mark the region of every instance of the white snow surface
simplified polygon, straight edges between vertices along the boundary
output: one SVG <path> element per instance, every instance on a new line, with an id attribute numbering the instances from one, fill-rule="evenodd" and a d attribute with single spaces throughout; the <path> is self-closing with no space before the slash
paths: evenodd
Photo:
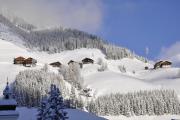
<path id="1" fill-rule="evenodd" d="M 69 117 L 68 120 L 108 120 L 102 117 L 99 117 L 94 115 L 80 110 L 74 109 L 66 109 L 64 110 L 68 113 L 67 116 Z M 32 108 L 20 107 L 22 108 L 17 108 L 16 112 L 17 111 L 19 112 L 19 116 L 18 120 L 37 120 L 37 110 L 36 108 Z"/>
<path id="2" fill-rule="evenodd" d="M 104 55 L 100 50 L 96 49 L 89 49 L 85 48 L 69 51 L 65 51 L 60 53 L 54 54 L 50 54 L 43 52 L 32 51 L 24 47 L 19 37 L 15 35 L 8 32 L 7 28 L 0 25 L 0 41 L 0 83 L 1 81 L 0 88 L 0 96 L 5 86 L 6 86 L 7 78 L 10 84 L 14 82 L 16 75 L 21 71 L 27 69 L 38 69 L 42 67 L 45 63 L 49 63 L 59 61 L 65 65 L 71 60 L 79 62 L 84 58 L 87 57 L 91 58 L 95 60 L 95 64 L 90 64 L 84 65 L 81 71 L 82 75 L 84 79 L 84 84 L 89 87 L 91 87 L 96 94 L 96 96 L 119 92 L 122 93 L 132 92 L 141 90 L 162 89 L 160 88 L 167 89 L 174 89 L 180 96 L 180 68 L 170 67 L 155 70 L 151 69 L 147 70 L 144 70 L 145 65 L 153 69 L 153 65 L 150 63 L 145 63 L 134 58 L 126 58 L 119 60 L 107 60 Z M 18 65 L 13 65 L 13 59 L 19 56 L 36 58 L 38 62 L 36 67 L 25 67 Z M 107 70 L 100 72 L 97 70 L 101 67 L 97 63 L 100 57 L 103 61 L 103 62 L 107 64 Z M 126 69 L 126 73 L 122 73 L 119 69 L 119 66 L 124 66 Z M 151 116 L 150 118 L 148 115 L 147 119 L 149 120 L 156 119 L 156 116 L 155 117 Z M 29 113 L 27 108 L 24 112 L 28 112 L 23 114 L 24 116 Z M 120 118 L 124 120 L 129 120 L 132 118 Z M 52 71 L 57 72 L 57 69 L 51 68 Z M 112 120 L 117 120 L 118 118 L 114 117 L 113 116 Z M 142 119 L 146 120 L 146 116 Z M 138 120 L 142 120 L 139 116 Z M 161 120 L 161 117 L 157 118 Z M 162 119 L 167 116 L 166 116 L 162 117 Z M 137 118 L 132 117 L 135 119 Z"/>
<path id="3" fill-rule="evenodd" d="M 0 90 L 1 94 L 7 81 L 7 77 L 10 83 L 12 83 L 19 71 L 27 69 L 38 69 L 42 67 L 45 63 L 49 63 L 59 61 L 65 65 L 71 60 L 79 62 L 84 58 L 87 57 L 91 58 L 95 60 L 95 64 L 84 65 L 82 71 L 82 75 L 84 79 L 85 85 L 91 87 L 95 92 L 96 90 L 97 95 L 107 94 L 115 92 L 120 92 L 124 93 L 141 90 L 149 89 L 166 88 L 175 89 L 180 94 L 180 88 L 177 86 L 180 82 L 180 68 L 165 68 L 154 70 L 153 69 L 148 70 L 144 70 L 144 67 L 147 66 L 151 69 L 153 65 L 149 63 L 144 63 L 136 59 L 126 58 L 119 60 L 109 60 L 105 59 L 105 55 L 101 51 L 97 49 L 88 49 L 84 48 L 71 51 L 65 51 L 60 53 L 54 54 L 50 54 L 42 52 L 31 51 L 25 48 L 15 44 L 11 42 L 0 39 L 0 79 L 1 81 Z M 36 67 L 25 67 L 18 65 L 13 65 L 13 58 L 18 57 L 18 56 L 31 57 L 37 59 L 38 63 Z M 108 66 L 107 70 L 100 72 L 97 69 L 101 66 L 96 63 L 100 57 Z M 120 72 L 118 66 L 124 66 L 127 72 L 125 73 Z M 53 71 L 57 72 L 57 69 L 52 68 Z"/>
<path id="4" fill-rule="evenodd" d="M 180 116 L 178 115 L 167 115 L 155 116 L 151 116 L 145 115 L 147 116 L 136 116 L 132 117 L 118 116 L 105 116 L 105 118 L 107 118 L 109 120 L 180 120 Z"/>
<path id="5" fill-rule="evenodd" d="M 165 120 L 178 119 L 176 120 L 180 119 L 180 116 L 178 115 L 169 115 L 153 116 L 147 116 L 149 115 L 141 116 L 126 117 L 124 116 L 107 116 L 99 117 L 94 115 L 80 110 L 72 109 L 68 109 L 64 110 L 69 113 L 68 114 L 67 116 L 70 118 L 67 120 Z M 21 108 L 17 108 L 16 110 L 19 114 L 19 116 L 18 120 L 36 120 L 37 114 L 37 110 L 36 108 L 32 108 L 20 107 Z"/>

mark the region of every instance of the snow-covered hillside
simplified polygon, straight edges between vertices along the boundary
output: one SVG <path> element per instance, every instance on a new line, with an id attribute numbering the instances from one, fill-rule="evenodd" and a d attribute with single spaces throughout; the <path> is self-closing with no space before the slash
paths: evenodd
<path id="1" fill-rule="evenodd" d="M 166 88 L 166 87 L 174 89 L 175 88 L 180 94 L 180 88 L 177 86 L 180 81 L 180 68 L 166 68 L 154 70 L 144 70 L 145 65 L 151 67 L 152 69 L 152 65 L 148 63 L 144 63 L 136 59 L 125 58 L 121 60 L 106 60 L 104 54 L 100 50 L 96 49 L 88 49 L 84 48 L 71 51 L 65 51 L 61 53 L 53 54 L 49 54 L 42 52 L 31 51 L 23 47 L 14 44 L 8 41 L 3 41 L 5 40 L 0 39 L 0 67 L 3 69 L 0 69 L 0 75 L 1 81 L 4 81 L 4 84 L 1 84 L 1 91 L 5 83 L 8 76 L 9 82 L 13 82 L 16 74 L 20 71 L 26 69 L 32 69 L 41 68 L 45 63 L 49 63 L 59 61 L 65 65 L 71 60 L 80 61 L 85 57 L 89 57 L 95 60 L 95 64 L 91 65 L 84 65 L 82 70 L 82 74 L 84 78 L 85 85 L 92 87 L 94 91 L 95 91 L 99 94 L 104 94 L 114 92 L 127 92 L 137 90 L 151 89 L 158 88 Z M 38 63 L 36 67 L 28 68 L 21 66 L 13 64 L 13 58 L 18 56 L 31 57 L 37 59 Z M 108 69 L 99 73 L 98 69 L 101 65 L 97 64 L 99 58 L 101 58 L 103 62 L 107 64 Z M 127 72 L 123 73 L 119 70 L 119 66 L 124 66 Z"/>
<path id="2" fill-rule="evenodd" d="M 24 47 L 22 42 L 17 43 L 17 41 L 21 41 L 19 37 L 13 34 L 7 32 L 6 28 L 2 28 L 0 35 L 1 35 L 0 42 L 0 79 L 1 83 L 0 88 L 0 93 L 2 96 L 2 91 L 7 82 L 7 78 L 10 83 L 13 83 L 17 74 L 22 70 L 29 69 L 37 69 L 41 68 L 45 63 L 49 63 L 59 61 L 63 64 L 67 66 L 67 63 L 72 60 L 79 62 L 86 57 L 92 58 L 96 62 L 93 64 L 88 64 L 83 66 L 81 73 L 84 79 L 84 84 L 92 89 L 96 96 L 102 95 L 119 92 L 122 93 L 132 92 L 142 90 L 147 90 L 164 88 L 168 88 L 173 89 L 180 95 L 180 90 L 179 86 L 180 82 L 180 68 L 165 68 L 154 70 L 153 69 L 145 70 L 145 66 L 148 66 L 149 68 L 153 68 L 153 65 L 149 63 L 145 63 L 135 58 L 124 58 L 120 60 L 107 60 L 104 54 L 100 50 L 96 49 L 91 49 L 83 48 L 70 51 L 66 51 L 59 53 L 54 54 L 50 54 L 43 52 L 32 51 Z M 36 67 L 25 67 L 18 65 L 13 65 L 13 59 L 18 56 L 31 57 L 35 58 L 38 62 Z M 103 71 L 98 71 L 102 64 L 99 64 L 100 58 L 102 63 L 107 65 L 107 69 Z M 132 119 L 128 118 L 119 117 L 121 118 L 111 117 L 106 117 L 113 120 L 120 119 Z M 119 68 L 123 66 L 125 68 L 125 72 L 122 72 Z M 50 67 L 51 71 L 57 72 L 57 69 Z M 72 115 L 79 111 L 71 111 L 70 109 L 70 113 L 72 112 Z M 83 113 L 85 116 L 90 114 Z M 148 118 L 152 119 L 155 117 L 150 117 Z M 8 37 L 5 37 L 5 33 Z M 29 112 L 26 109 L 25 112 Z M 140 117 L 136 119 L 141 119 Z M 16 41 L 16 44 L 14 42 Z M 95 118 L 92 119 L 95 120 Z M 132 118 L 135 119 L 137 118 Z"/>

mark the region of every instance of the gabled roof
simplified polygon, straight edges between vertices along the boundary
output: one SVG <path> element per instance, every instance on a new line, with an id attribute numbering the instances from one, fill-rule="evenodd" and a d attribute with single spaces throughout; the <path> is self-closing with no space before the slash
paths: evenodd
<path id="1" fill-rule="evenodd" d="M 20 56 L 14 59 L 18 60 L 25 60 L 25 58 L 21 56 Z"/>
<path id="2" fill-rule="evenodd" d="M 85 58 L 81 61 L 86 60 L 94 60 L 90 58 Z"/>
<path id="3" fill-rule="evenodd" d="M 17 105 L 17 102 L 13 99 L 2 99 L 4 100 L 0 100 L 0 106 L 13 105 Z"/>
<path id="4" fill-rule="evenodd" d="M 71 60 L 67 63 L 69 64 L 74 62 L 76 61 Z"/>
<path id="5" fill-rule="evenodd" d="M 30 57 L 25 60 L 32 60 L 34 58 Z"/>
<path id="6" fill-rule="evenodd" d="M 19 115 L 18 111 L 10 110 L 6 111 L 0 111 L 0 118 L 3 117 L 3 120 L 6 119 L 8 120 L 9 116 L 11 118 L 14 118 L 16 120 L 17 119 Z"/>
<path id="7" fill-rule="evenodd" d="M 172 64 L 172 62 L 168 61 L 164 61 L 163 64 Z"/>
<path id="8" fill-rule="evenodd" d="M 57 64 L 62 64 L 58 61 L 56 62 L 50 63 L 50 65 Z"/>

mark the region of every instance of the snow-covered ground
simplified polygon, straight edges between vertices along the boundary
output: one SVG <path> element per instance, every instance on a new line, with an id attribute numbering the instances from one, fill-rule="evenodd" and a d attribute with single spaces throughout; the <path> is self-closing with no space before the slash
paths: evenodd
<path id="1" fill-rule="evenodd" d="M 68 115 L 69 119 L 67 120 L 167 120 L 176 119 L 180 119 L 180 116 L 176 115 L 170 115 L 154 116 L 147 116 L 149 115 L 143 116 L 135 116 L 131 117 L 119 116 L 108 116 L 98 117 L 92 114 L 90 114 L 86 112 L 80 110 L 72 109 L 66 109 L 65 111 L 69 112 L 68 113 Z M 36 120 L 37 110 L 36 108 L 30 108 L 32 109 L 28 108 L 22 107 L 21 108 L 17 108 L 18 114 L 19 112 L 19 116 L 18 120 Z"/>
<path id="2" fill-rule="evenodd" d="M 72 109 L 67 109 L 65 110 L 68 114 L 66 115 L 70 118 L 67 120 L 106 120 L 105 118 L 96 116 L 92 114 L 90 114 L 86 112 L 80 110 Z M 19 116 L 18 120 L 35 120 L 37 119 L 36 115 L 37 117 L 37 109 L 33 108 L 29 109 L 30 108 L 21 107 L 23 108 L 17 108 L 18 113 L 19 111 Z"/>
<path id="3" fill-rule="evenodd" d="M 166 87 L 174 89 L 180 94 L 180 88 L 177 86 L 180 81 L 180 68 L 166 68 L 154 70 L 144 70 L 144 66 L 154 67 L 148 63 L 144 63 L 136 59 L 125 58 L 121 60 L 106 60 L 104 54 L 100 50 L 96 49 L 86 49 L 84 48 L 71 51 L 65 51 L 61 53 L 53 54 L 48 54 L 44 52 L 31 52 L 27 49 L 14 44 L 8 41 L 0 40 L 0 75 L 1 81 L 5 81 L 4 84 L 2 83 L 0 87 L 0 92 L 7 79 L 7 76 L 10 82 L 13 82 L 16 74 L 20 71 L 26 69 L 34 69 L 42 67 L 45 63 L 49 63 L 53 62 L 58 61 L 66 65 L 70 60 L 81 61 L 84 57 L 89 57 L 95 60 L 95 64 L 91 65 L 84 65 L 82 72 L 85 82 L 85 84 L 91 87 L 100 94 L 104 94 L 112 92 L 127 92 L 137 90 L 149 89 L 160 88 L 166 88 Z M 37 59 L 38 63 L 35 68 L 26 68 L 22 66 L 16 65 L 13 64 L 13 58 L 18 56 L 31 57 Z M 100 57 L 104 63 L 107 63 L 108 69 L 102 72 L 97 72 L 100 65 L 96 64 Z M 124 66 L 127 72 L 123 73 L 119 70 L 118 66 Z"/>
<path id="4" fill-rule="evenodd" d="M 0 95 L 6 84 L 7 80 L 12 84 L 14 80 L 19 71 L 27 69 L 38 69 L 42 67 L 45 63 L 49 63 L 59 61 L 65 65 L 71 60 L 80 61 L 85 57 L 89 57 L 95 60 L 95 64 L 84 65 L 82 71 L 81 70 L 84 80 L 85 84 L 93 89 L 96 93 L 96 95 L 108 94 L 113 92 L 120 92 L 124 93 L 128 92 L 148 89 L 167 88 L 174 89 L 180 96 L 180 86 L 179 88 L 180 80 L 180 68 L 164 68 L 155 70 L 149 69 L 151 70 L 144 70 L 144 66 L 148 66 L 149 68 L 153 68 L 153 65 L 149 63 L 144 63 L 136 59 L 126 58 L 119 60 L 106 60 L 104 54 L 100 50 L 96 49 L 88 49 L 84 48 L 71 51 L 65 51 L 61 53 L 54 54 L 50 54 L 43 52 L 31 51 L 24 47 L 22 43 L 18 44 L 10 41 L 19 41 L 17 36 L 10 34 L 4 32 L 0 37 L 0 83 L 1 81 L 0 88 Z M 18 65 L 13 65 L 13 58 L 18 57 L 18 56 L 31 57 L 37 59 L 38 63 L 36 67 L 29 68 Z M 150 116 L 144 116 L 128 118 L 122 116 L 118 117 L 107 117 L 108 119 L 113 120 L 120 120 L 118 119 L 129 120 L 152 120 L 156 119 L 160 120 L 164 120 L 172 118 L 180 118 L 180 116 Z M 99 73 L 98 68 L 101 66 L 97 64 L 100 57 L 103 61 L 106 65 L 107 63 L 108 69 Z M 119 69 L 119 66 L 124 66 L 126 69 L 126 73 L 122 73 Z M 28 114 L 28 110 L 28 109 L 20 111 L 23 112 L 27 112 L 22 114 L 24 115 Z M 7 37 L 3 34 L 7 34 L 11 37 Z M 57 68 L 52 70 L 57 71 Z M 33 111 L 32 109 L 29 110 Z M 88 120 L 90 119 L 85 119 Z M 92 119 L 95 120 L 97 119 Z"/>
<path id="5" fill-rule="evenodd" d="M 169 115 L 155 116 L 151 116 L 145 115 L 147 116 L 136 116 L 132 117 L 118 116 L 108 116 L 110 117 L 106 116 L 105 118 L 107 118 L 109 120 L 179 120 L 180 118 L 180 116 L 178 115 Z"/>

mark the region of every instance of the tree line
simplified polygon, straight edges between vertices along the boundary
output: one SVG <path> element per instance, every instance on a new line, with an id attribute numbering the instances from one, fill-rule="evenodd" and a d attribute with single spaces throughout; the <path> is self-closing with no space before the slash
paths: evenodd
<path id="1" fill-rule="evenodd" d="M 133 93 L 121 94 L 119 93 L 101 96 L 96 99 L 96 100 L 89 102 L 88 107 L 87 106 L 88 111 L 102 116 L 113 115 L 115 116 L 120 115 L 130 116 L 137 115 L 135 116 L 144 115 L 155 115 L 174 114 L 180 114 L 180 103 L 176 94 L 173 90 L 156 90 L 148 91 L 144 90 L 146 91 L 135 92 Z"/>
<path id="2" fill-rule="evenodd" d="M 16 24 L 15 26 L 16 22 L 12 22 L 10 21 L 2 15 L 0 15 L 0 23 L 4 24 L 10 28 L 9 30 L 14 33 L 18 35 L 23 41 L 25 46 L 31 49 L 33 49 L 50 53 L 59 53 L 65 50 L 72 50 L 82 48 L 95 48 L 99 49 L 106 55 L 107 59 L 121 59 L 126 57 L 130 58 L 134 57 L 142 61 L 146 62 L 146 59 L 137 55 L 128 49 L 123 47 L 116 46 L 111 44 L 99 37 L 79 30 L 67 28 L 69 29 L 67 29 L 60 27 L 52 29 L 39 30 L 35 30 L 33 25 L 31 26 L 30 24 L 26 24 L 23 21 L 21 25 L 19 22 L 17 26 Z"/>

